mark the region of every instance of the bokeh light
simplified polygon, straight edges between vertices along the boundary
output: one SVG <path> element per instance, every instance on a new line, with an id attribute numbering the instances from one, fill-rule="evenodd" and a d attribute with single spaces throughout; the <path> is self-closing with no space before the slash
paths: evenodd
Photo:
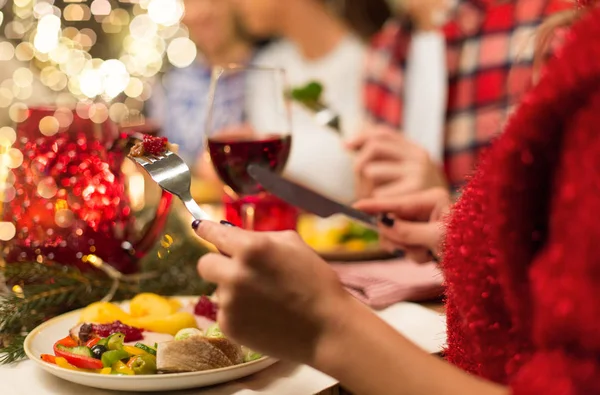
<path id="1" fill-rule="evenodd" d="M 138 103 L 149 99 L 151 92 L 148 82 L 169 66 L 186 67 L 196 59 L 197 53 L 194 43 L 190 40 L 187 29 L 181 22 L 184 12 L 183 0 L 121 0 L 65 1 L 65 6 L 58 8 L 54 0 L 17 0 L 10 2 L 0 0 L 0 24 L 7 39 L 21 41 L 17 45 L 9 41 L 0 41 L 0 61 L 16 59 L 22 62 L 31 62 L 32 68 L 22 67 L 13 72 L 13 86 L 0 86 L 0 108 L 6 108 L 30 98 L 33 93 L 27 88 L 38 74 L 40 82 L 54 92 L 67 93 L 80 101 L 103 101 L 110 109 L 110 102 L 117 100 L 135 99 L 133 110 L 138 110 Z M 88 27 L 78 28 L 78 22 L 94 19 L 101 27 L 103 34 L 118 35 L 118 40 L 123 43 L 122 50 L 115 59 L 95 59 L 89 54 L 97 43 L 99 31 L 94 31 Z M 4 7 L 11 7 L 13 18 L 9 21 L 5 20 Z"/>
<path id="2" fill-rule="evenodd" d="M 5 241 L 9 241 L 15 237 L 16 233 L 16 228 L 14 224 L 10 222 L 0 222 L 0 240 Z"/>

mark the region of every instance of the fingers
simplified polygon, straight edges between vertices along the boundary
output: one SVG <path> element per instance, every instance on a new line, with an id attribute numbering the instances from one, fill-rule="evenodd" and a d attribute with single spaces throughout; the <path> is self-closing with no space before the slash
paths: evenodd
<path id="1" fill-rule="evenodd" d="M 420 263 L 427 263 L 432 261 L 432 256 L 429 250 L 422 248 L 407 248 L 406 251 L 406 258 L 415 262 Z"/>
<path id="2" fill-rule="evenodd" d="M 359 150 L 366 144 L 372 141 L 391 140 L 389 139 L 401 141 L 404 138 L 400 132 L 385 125 L 367 125 L 361 133 L 346 142 L 347 148 L 353 150 Z"/>
<path id="3" fill-rule="evenodd" d="M 445 202 L 449 200 L 449 192 L 442 188 L 436 188 L 417 192 L 407 195 L 398 197 L 394 196 L 390 197 L 379 197 L 360 200 L 353 206 L 357 209 L 371 213 L 380 213 L 387 212 L 392 213 L 400 219 L 420 221 L 425 221 L 429 220 L 434 208 L 439 205 L 443 206 Z"/>
<path id="4" fill-rule="evenodd" d="M 358 174 L 362 174 L 366 166 L 375 161 L 386 161 L 397 162 L 402 160 L 402 150 L 396 146 L 382 141 L 378 141 L 366 145 L 360 150 L 355 159 L 354 169 Z"/>
<path id="5" fill-rule="evenodd" d="M 428 250 L 436 250 L 440 241 L 442 233 L 442 224 L 436 222 L 428 223 L 422 222 L 412 222 L 396 220 L 393 227 L 389 228 L 382 226 L 379 233 L 386 239 L 399 246 L 403 246 L 417 248 L 422 248 Z"/>
<path id="6" fill-rule="evenodd" d="M 219 251 L 228 256 L 232 256 L 241 250 L 243 247 L 251 242 L 250 240 L 253 236 L 251 232 L 248 232 L 239 228 L 228 226 L 209 221 L 202 221 L 198 226 L 196 230 L 196 234 L 203 239 L 214 245 Z"/>
<path id="7" fill-rule="evenodd" d="M 407 195 L 413 193 L 419 192 L 422 188 L 420 187 L 421 183 L 419 179 L 411 178 L 406 177 L 405 179 L 400 179 L 395 182 L 389 183 L 385 185 L 380 186 L 373 191 L 373 198 L 387 198 Z"/>
<path id="8" fill-rule="evenodd" d="M 232 259 L 219 254 L 211 253 L 203 256 L 198 262 L 197 269 L 200 277 L 209 282 L 219 284 L 228 281 L 236 272 L 236 268 L 233 263 Z"/>
<path id="9" fill-rule="evenodd" d="M 404 177 L 403 166 L 395 163 L 389 162 L 375 162 L 367 165 L 366 166 L 363 171 L 363 176 L 368 179 L 376 186 L 400 180 Z"/>

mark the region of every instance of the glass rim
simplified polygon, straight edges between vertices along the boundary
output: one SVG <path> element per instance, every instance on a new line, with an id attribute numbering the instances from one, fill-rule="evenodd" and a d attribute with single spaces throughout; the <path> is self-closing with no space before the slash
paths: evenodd
<path id="1" fill-rule="evenodd" d="M 283 67 L 271 66 L 252 64 L 247 65 L 235 63 L 230 63 L 232 64 L 212 66 L 212 70 L 213 74 L 221 74 L 229 72 L 259 71 L 264 71 L 279 72 L 285 75 L 285 70 Z"/>

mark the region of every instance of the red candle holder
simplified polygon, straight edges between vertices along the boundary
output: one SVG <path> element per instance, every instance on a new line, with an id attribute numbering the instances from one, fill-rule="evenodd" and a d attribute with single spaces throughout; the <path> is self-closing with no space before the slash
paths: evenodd
<path id="1" fill-rule="evenodd" d="M 22 163 L 18 166 L 12 165 L 7 178 L 11 183 L 12 196 L 5 193 L 1 217 L 3 222 L 12 222 L 17 230 L 15 236 L 6 243 L 2 252 L 6 263 L 49 260 L 63 264 L 76 266 L 83 270 L 89 270 L 94 260 L 91 256 L 98 257 L 124 274 L 135 273 L 138 269 L 137 261 L 154 245 L 164 226 L 171 200 L 171 194 L 163 193 L 153 222 L 146 233 L 140 237 L 131 208 L 126 188 L 126 178 L 121 169 L 126 157 L 129 136 L 125 133 L 120 133 L 116 125 L 109 120 L 99 123 L 80 115 L 85 112 L 51 108 L 33 108 L 25 110 L 16 128 L 17 137 L 12 147 L 22 155 Z M 5 180 L 5 192 L 8 185 Z"/>

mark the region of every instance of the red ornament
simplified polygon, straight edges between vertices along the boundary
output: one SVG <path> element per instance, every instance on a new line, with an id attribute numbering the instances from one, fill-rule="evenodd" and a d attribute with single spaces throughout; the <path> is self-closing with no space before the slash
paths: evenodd
<path id="1" fill-rule="evenodd" d="M 48 136 L 41 134 L 40 126 L 44 119 L 55 116 L 55 108 L 35 108 L 29 110 L 25 121 L 17 125 L 17 140 L 13 146 L 23 154 L 23 164 L 13 171 L 16 196 L 4 205 L 2 220 L 14 223 L 18 233 L 8 244 L 6 262 L 14 262 L 47 259 L 61 263 L 75 265 L 83 269 L 91 268 L 86 256 L 96 255 L 123 273 L 137 272 L 137 258 L 153 243 L 148 239 L 156 238 L 164 223 L 171 196 L 164 194 L 154 225 L 148 235 L 140 240 L 146 247 L 137 249 L 134 222 L 126 189 L 126 180 L 121 168 L 126 156 L 125 150 L 116 142 L 128 136 L 119 134 L 116 125 L 108 121 L 99 125 L 73 112 L 71 123 L 60 128 L 58 133 Z"/>

